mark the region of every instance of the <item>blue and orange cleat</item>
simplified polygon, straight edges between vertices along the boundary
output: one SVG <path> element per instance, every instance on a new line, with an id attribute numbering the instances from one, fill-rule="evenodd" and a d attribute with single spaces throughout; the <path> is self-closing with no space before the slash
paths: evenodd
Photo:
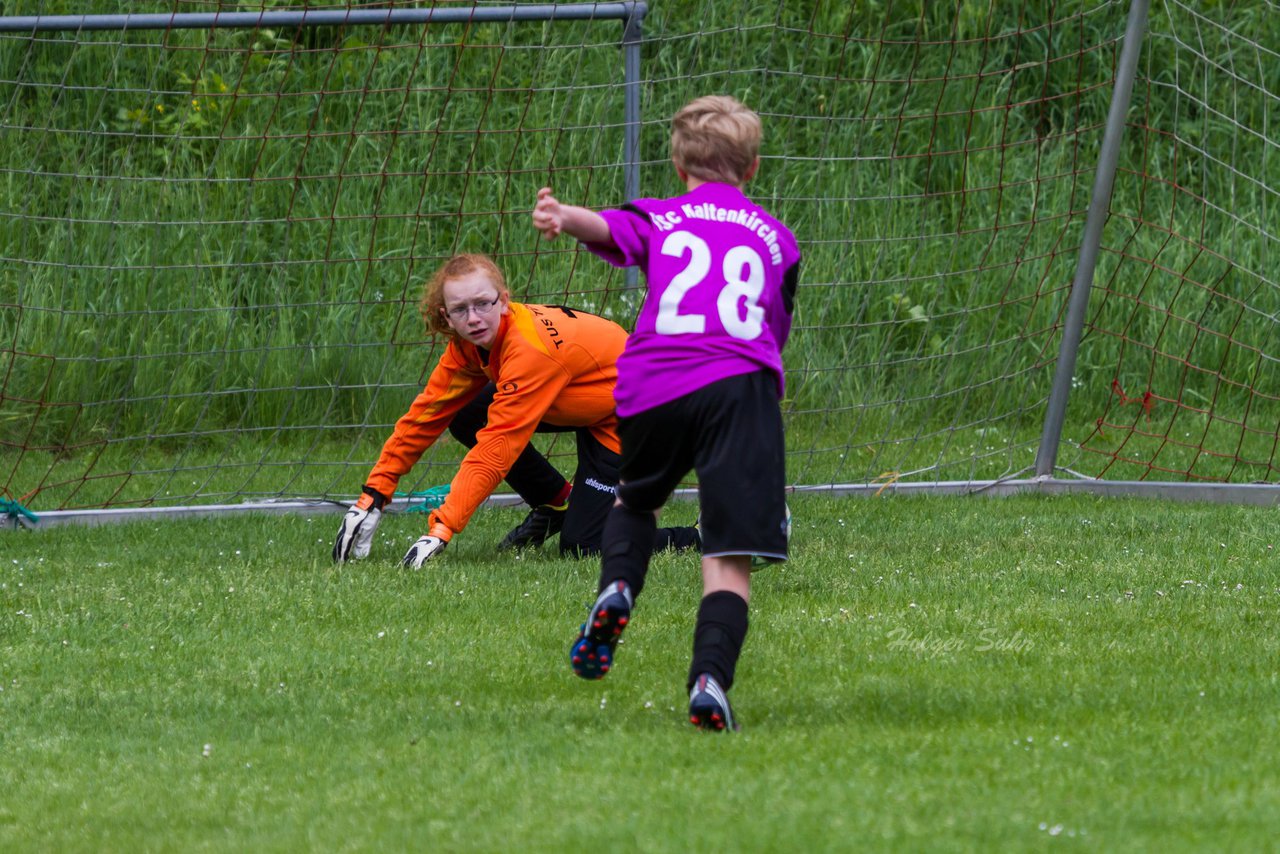
<path id="1" fill-rule="evenodd" d="M 633 601 L 629 586 L 621 580 L 609 584 L 599 595 L 570 650 L 570 662 L 575 673 L 583 679 L 601 679 L 608 673 L 613 663 L 614 651 L 622 632 L 629 622 Z"/>
<path id="2" fill-rule="evenodd" d="M 736 731 L 740 728 L 733 717 L 730 705 L 726 694 L 714 677 L 704 673 L 697 677 L 690 693 L 689 712 L 690 722 L 702 729 L 718 731 Z"/>

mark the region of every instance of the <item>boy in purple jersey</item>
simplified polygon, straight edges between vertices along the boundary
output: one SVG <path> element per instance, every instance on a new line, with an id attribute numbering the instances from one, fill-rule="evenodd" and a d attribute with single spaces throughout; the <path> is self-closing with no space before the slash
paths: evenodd
<path id="1" fill-rule="evenodd" d="M 645 581 L 659 509 L 691 469 L 698 475 L 701 515 L 703 595 L 698 613 L 688 683 L 690 721 L 705 729 L 737 729 L 727 697 L 747 630 L 752 558 L 774 562 L 787 559 L 789 519 L 785 501 L 784 442 L 779 400 L 785 387 L 780 352 L 790 331 L 800 256 L 792 233 L 743 194 L 740 187 L 756 173 L 761 132 L 760 118 L 732 97 L 707 95 L 686 105 L 672 120 L 672 161 L 688 192 L 672 199 L 640 199 L 601 213 L 559 203 L 548 188 L 540 189 L 532 221 L 547 239 L 567 232 L 614 266 L 643 266 L 649 290 L 619 364 L 615 394 L 622 447 L 621 482 L 603 534 L 599 595 L 569 653 L 574 671 L 584 678 L 602 678 L 610 669 L 616 644 Z"/>

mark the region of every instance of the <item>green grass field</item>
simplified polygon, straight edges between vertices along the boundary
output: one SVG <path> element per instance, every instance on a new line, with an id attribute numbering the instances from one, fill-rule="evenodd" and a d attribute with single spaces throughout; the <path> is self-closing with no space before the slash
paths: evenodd
<path id="1" fill-rule="evenodd" d="M 397 559 L 421 528 L 421 516 L 388 516 L 371 560 L 337 569 L 327 559 L 337 514 L 159 522 L 0 534 L 0 851 L 731 850 L 1267 850 L 1280 830 L 1280 739 L 1274 726 L 1278 671 L 1275 510 L 1076 497 L 839 499 L 796 496 L 792 562 L 755 575 L 753 621 L 733 695 L 742 733 L 702 734 L 684 722 L 684 680 L 698 587 L 694 558 L 660 555 L 610 676 L 599 684 L 578 681 L 567 668 L 567 646 L 593 595 L 597 566 L 544 553 L 499 559 L 491 548 L 521 510 L 485 509 L 437 563 L 418 573 L 401 570 Z M 668 519 L 692 518 L 692 504 L 674 504 Z"/>

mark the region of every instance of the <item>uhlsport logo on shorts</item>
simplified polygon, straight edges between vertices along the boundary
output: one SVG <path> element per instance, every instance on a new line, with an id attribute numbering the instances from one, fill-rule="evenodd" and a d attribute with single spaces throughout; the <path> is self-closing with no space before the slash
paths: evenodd
<path id="1" fill-rule="evenodd" d="M 596 490 L 610 494 L 616 494 L 617 490 L 616 486 L 611 486 L 603 483 L 591 477 L 589 477 L 584 480 L 584 484 L 591 487 Z"/>

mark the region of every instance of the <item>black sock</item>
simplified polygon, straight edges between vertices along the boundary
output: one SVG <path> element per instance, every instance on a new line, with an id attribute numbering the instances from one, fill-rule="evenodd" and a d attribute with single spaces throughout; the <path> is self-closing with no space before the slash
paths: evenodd
<path id="1" fill-rule="evenodd" d="M 701 600 L 694 634 L 693 655 L 686 689 L 691 689 L 698 676 L 708 672 L 727 692 L 733 683 L 736 664 L 748 630 L 748 603 L 739 595 L 729 591 L 718 591 L 707 595 Z"/>
<path id="2" fill-rule="evenodd" d="M 642 590 L 654 545 L 657 523 L 653 512 L 632 510 L 624 505 L 614 505 L 607 518 L 602 536 L 602 555 L 599 591 L 615 581 L 622 580 L 630 587 L 633 602 Z"/>

